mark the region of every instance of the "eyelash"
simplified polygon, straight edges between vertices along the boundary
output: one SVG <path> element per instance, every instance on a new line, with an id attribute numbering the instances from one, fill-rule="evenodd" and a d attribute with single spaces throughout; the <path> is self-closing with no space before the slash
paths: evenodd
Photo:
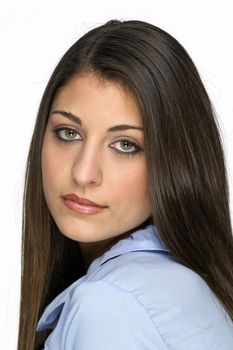
<path id="1" fill-rule="evenodd" d="M 113 143 L 109 146 L 111 148 L 118 154 L 121 156 L 131 156 L 135 155 L 140 152 L 142 152 L 142 151 L 141 147 L 134 142 L 131 141 L 126 138 L 117 141 Z M 57 128 L 53 130 L 53 131 L 58 139 L 59 141 L 67 143 L 79 141 L 82 141 L 82 139 L 66 139 L 63 137 L 61 135 L 62 132 L 70 131 L 75 133 L 77 137 L 78 134 L 81 138 L 81 136 L 76 130 L 72 128 L 63 127 L 61 128 Z M 127 142 L 130 146 L 135 148 L 135 150 L 133 151 L 127 152 L 121 151 L 114 147 L 111 146 L 117 143 L 121 143 L 123 142 Z"/>

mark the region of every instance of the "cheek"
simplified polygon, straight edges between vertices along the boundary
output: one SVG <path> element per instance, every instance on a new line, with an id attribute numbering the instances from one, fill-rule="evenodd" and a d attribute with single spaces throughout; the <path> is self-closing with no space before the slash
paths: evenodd
<path id="1" fill-rule="evenodd" d="M 43 149 L 42 154 L 41 160 L 42 176 L 43 186 L 44 194 L 47 200 L 48 200 L 48 197 L 54 185 L 53 177 L 54 177 L 52 169 L 54 169 L 53 166 L 52 161 L 46 152 Z"/>
<path id="2" fill-rule="evenodd" d="M 134 164 L 124 169 L 122 167 L 122 171 L 118 169 L 111 174 L 111 190 L 117 200 L 121 200 L 123 199 L 128 202 L 132 202 L 132 200 L 139 200 L 148 201 L 148 185 L 146 165 L 142 162 L 139 162 L 139 164 Z"/>
<path id="3" fill-rule="evenodd" d="M 65 175 L 62 175 L 62 174 L 66 168 L 66 166 L 64 166 L 64 160 L 61 159 L 61 154 L 57 154 L 57 151 L 45 140 L 42 150 L 41 161 L 42 175 L 44 191 L 48 194 L 49 193 L 55 188 L 58 186 L 60 180 L 59 179 Z M 63 164 L 63 166 L 60 165 Z"/>

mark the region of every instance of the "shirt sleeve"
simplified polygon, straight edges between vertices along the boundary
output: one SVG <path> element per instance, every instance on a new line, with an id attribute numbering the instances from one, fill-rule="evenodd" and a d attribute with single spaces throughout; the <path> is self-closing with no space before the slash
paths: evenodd
<path id="1" fill-rule="evenodd" d="M 143 306 L 140 303 L 132 294 L 107 282 L 101 281 L 93 281 L 85 283 L 76 289 L 70 299 L 68 310 L 66 310 L 66 320 L 62 328 L 62 334 L 60 334 L 60 343 L 56 350 L 103 350 L 124 350 L 122 349 L 147 350 L 168 350 Z M 44 349 L 55 350 L 48 345 Z"/>

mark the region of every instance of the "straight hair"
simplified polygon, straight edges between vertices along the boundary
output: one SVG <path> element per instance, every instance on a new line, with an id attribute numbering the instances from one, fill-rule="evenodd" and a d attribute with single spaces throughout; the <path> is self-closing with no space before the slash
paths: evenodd
<path id="1" fill-rule="evenodd" d="M 195 65 L 181 44 L 165 31 L 151 24 L 136 20 L 122 21 L 113 20 L 91 30 L 78 40 L 64 55 L 56 67 L 47 85 L 41 101 L 29 150 L 25 182 L 23 213 L 22 260 L 21 299 L 18 350 L 40 349 L 49 333 L 36 334 L 36 325 L 44 309 L 52 299 L 74 281 L 84 275 L 85 271 L 78 243 L 62 235 L 52 217 L 46 203 L 43 192 L 41 168 L 41 153 L 44 135 L 52 103 L 59 90 L 74 77 L 85 72 L 94 73 L 102 79 L 113 82 L 119 82 L 135 96 L 143 118 L 145 141 L 145 151 L 148 169 L 149 193 L 152 209 L 152 220 L 157 228 L 162 239 L 175 260 L 196 272 L 203 278 L 233 321 L 233 240 L 229 206 L 229 193 L 224 155 L 220 132 L 215 113 Z"/>

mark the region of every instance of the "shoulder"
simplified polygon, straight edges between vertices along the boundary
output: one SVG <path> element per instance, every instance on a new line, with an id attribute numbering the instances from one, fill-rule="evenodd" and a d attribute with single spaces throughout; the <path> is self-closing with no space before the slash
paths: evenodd
<path id="1" fill-rule="evenodd" d="M 157 255 L 145 252 L 134 252 L 129 254 L 123 254 L 103 264 L 100 269 L 93 274 L 81 284 L 70 289 L 58 323 L 47 343 L 47 349 L 77 349 L 82 350 L 117 349 L 153 349 L 166 350 L 171 349 L 188 350 L 230 350 L 233 342 L 233 325 L 206 284 L 196 273 L 172 260 L 168 255 L 158 254 Z"/>
<path id="2" fill-rule="evenodd" d="M 190 269 L 174 261 L 169 254 L 145 252 L 130 252 L 108 261 L 91 277 L 90 281 L 102 281 L 118 289 L 119 293 L 123 291 L 127 293 L 140 304 L 142 314 L 142 309 L 148 315 L 157 331 L 169 342 L 179 342 L 179 349 L 187 348 L 192 349 L 200 348 L 200 341 L 204 344 L 206 349 L 210 349 L 210 341 L 212 347 L 220 338 L 223 345 L 221 349 L 225 349 L 223 343 L 233 339 L 233 326 L 228 316 L 204 280 L 196 273 Z M 171 340 L 176 334 L 177 340 Z"/>
<path id="3" fill-rule="evenodd" d="M 162 338 L 156 329 L 148 314 L 137 299 L 129 292 L 106 281 L 101 280 L 97 281 L 88 281 L 73 289 L 70 293 L 69 300 L 66 304 L 63 311 L 63 322 L 61 319 L 62 329 L 62 337 L 65 341 L 62 349 L 75 348 L 88 350 L 97 349 L 139 349 L 146 348 L 151 350 L 155 347 L 162 350 L 167 350 Z M 56 330 L 53 336 L 56 337 Z"/>
<path id="4" fill-rule="evenodd" d="M 146 307 L 146 299 L 151 297 L 155 302 L 158 297 L 167 298 L 174 302 L 186 305 L 190 303 L 194 303 L 206 297 L 210 298 L 210 289 L 202 278 L 195 272 L 181 264 L 173 260 L 169 253 L 140 252 L 142 251 L 123 254 L 103 264 L 99 270 L 89 277 L 89 281 L 105 281 L 130 293 L 142 301 L 142 291 L 145 298 L 143 303 Z M 160 298 L 157 302 L 161 302 Z"/>

